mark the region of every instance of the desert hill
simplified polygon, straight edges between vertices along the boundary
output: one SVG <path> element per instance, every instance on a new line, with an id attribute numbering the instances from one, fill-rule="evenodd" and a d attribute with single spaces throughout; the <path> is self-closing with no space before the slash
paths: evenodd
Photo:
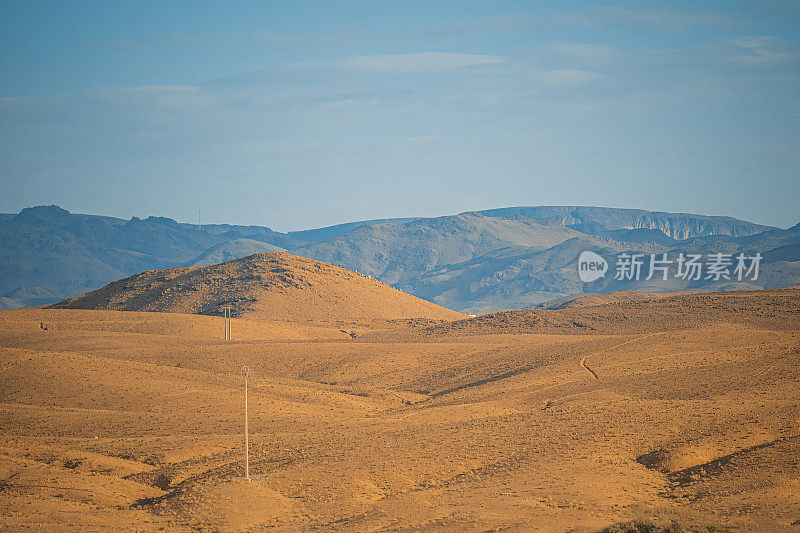
<path id="1" fill-rule="evenodd" d="M 299 322 L 330 322 L 364 320 L 391 320 L 420 318 L 438 320 L 450 320 L 462 318 L 461 314 L 409 295 L 376 280 L 331 264 L 304 258 L 281 252 L 255 254 L 244 258 L 208 266 L 179 268 L 144 272 L 112 283 L 98 290 L 55 304 L 51 308 L 170 312 L 220 316 L 223 306 L 230 306 L 234 317 Z"/>

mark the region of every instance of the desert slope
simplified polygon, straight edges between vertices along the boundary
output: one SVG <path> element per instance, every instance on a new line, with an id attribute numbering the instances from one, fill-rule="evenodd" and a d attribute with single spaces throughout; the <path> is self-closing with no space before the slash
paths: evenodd
<path id="1" fill-rule="evenodd" d="M 674 296 L 670 295 L 641 300 L 631 299 L 611 300 L 607 303 L 598 302 L 594 305 L 567 307 L 551 310 L 524 309 L 505 311 L 428 327 L 424 335 L 525 334 L 631 334 L 673 330 L 690 327 L 701 328 L 716 323 L 735 324 L 741 327 L 787 328 L 794 329 L 800 325 L 800 285 L 770 290 L 684 293 Z"/>
<path id="2" fill-rule="evenodd" d="M 592 306 L 626 302 L 639 302 L 682 295 L 682 292 L 664 293 L 655 292 L 651 293 L 632 290 L 624 290 L 606 293 L 592 294 L 559 299 L 532 306 L 531 309 L 546 309 L 550 310 L 592 307 Z"/>
<path id="3" fill-rule="evenodd" d="M 256 254 L 240 259 L 210 266 L 147 271 L 110 284 L 98 290 L 55 304 L 51 308 L 169 312 L 208 315 L 221 315 L 223 306 L 230 306 L 235 317 L 300 322 L 327 322 L 361 320 L 390 320 L 419 318 L 437 320 L 449 320 L 464 318 L 461 314 L 407 294 L 367 276 L 330 264 L 279 252 Z"/>

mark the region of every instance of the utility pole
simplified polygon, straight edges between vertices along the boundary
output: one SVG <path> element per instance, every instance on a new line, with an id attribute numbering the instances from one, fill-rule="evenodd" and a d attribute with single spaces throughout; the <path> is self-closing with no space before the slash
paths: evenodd
<path id="1" fill-rule="evenodd" d="M 245 366 L 242 369 L 242 373 L 245 378 L 245 479 L 250 481 L 249 470 L 249 440 L 248 417 L 248 380 L 250 371 L 249 367 Z"/>
<path id="2" fill-rule="evenodd" d="M 227 306 L 223 307 L 224 313 L 225 338 L 226 342 L 227 341 L 231 340 L 231 308 Z"/>

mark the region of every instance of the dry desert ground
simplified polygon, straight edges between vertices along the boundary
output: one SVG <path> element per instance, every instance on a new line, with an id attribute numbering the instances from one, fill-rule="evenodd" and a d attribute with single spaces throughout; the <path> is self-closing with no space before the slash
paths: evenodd
<path id="1" fill-rule="evenodd" d="M 459 318 L 282 320 L 233 318 L 231 342 L 223 339 L 223 318 L 191 314 L 77 309 L 28 309 L 0 312 L 0 528 L 50 530 L 586 531 L 599 531 L 612 524 L 634 520 L 735 531 L 800 531 L 800 287 L 769 291 L 693 294 L 550 311 L 514 311 L 468 319 Z M 249 366 L 250 481 L 243 480 L 243 365 Z"/>

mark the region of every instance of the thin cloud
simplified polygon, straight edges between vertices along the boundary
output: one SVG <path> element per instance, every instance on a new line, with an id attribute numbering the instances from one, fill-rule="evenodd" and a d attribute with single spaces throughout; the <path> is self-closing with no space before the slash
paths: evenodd
<path id="1" fill-rule="evenodd" d="M 600 79 L 602 76 L 598 73 L 580 69 L 562 69 L 546 70 L 535 73 L 533 77 L 544 84 L 556 86 L 572 86 L 584 84 Z"/>
<path id="2" fill-rule="evenodd" d="M 735 62 L 750 65 L 765 65 L 779 63 L 790 60 L 794 55 L 784 47 L 782 41 L 776 37 L 766 36 L 759 36 L 736 39 L 731 42 L 736 48 L 736 52 L 731 59 Z"/>
<path id="3" fill-rule="evenodd" d="M 275 32 L 260 32 L 221 33 L 165 34 L 143 37 L 77 41 L 73 44 L 91 47 L 113 48 L 127 50 L 137 50 L 166 45 L 197 44 L 246 43 L 281 45 L 299 45 L 307 42 L 309 38 L 299 35 Z"/>
<path id="4" fill-rule="evenodd" d="M 698 27 L 730 27 L 739 23 L 736 18 L 728 14 L 715 11 L 679 9 L 651 6 L 599 6 L 583 11 L 570 13 L 562 16 L 562 22 L 591 26 L 623 25 L 646 28 L 663 31 L 683 31 Z"/>
<path id="5" fill-rule="evenodd" d="M 697 27 L 733 27 L 741 21 L 730 14 L 712 11 L 680 9 L 652 6 L 601 6 L 575 11 L 561 11 L 538 14 L 506 14 L 440 25 L 393 31 L 376 31 L 372 30 L 325 32 L 313 34 L 301 34 L 267 31 L 259 31 L 228 33 L 195 33 L 165 34 L 142 37 L 74 41 L 77 45 L 125 50 L 138 50 L 167 45 L 243 43 L 261 46 L 297 48 L 305 48 L 317 46 L 344 46 L 366 43 L 397 43 L 409 41 L 444 42 L 457 41 L 482 36 L 523 32 L 556 26 L 609 27 L 629 26 L 646 28 L 659 31 L 682 31 Z"/>
<path id="6" fill-rule="evenodd" d="M 189 85 L 171 85 L 147 85 L 124 87 L 117 90 L 124 92 L 149 93 L 197 93 L 201 90 L 197 87 Z"/>
<path id="7" fill-rule="evenodd" d="M 344 68 L 362 71 L 396 73 L 415 73 L 434 72 L 478 66 L 504 63 L 505 59 L 499 56 L 489 55 L 454 53 L 430 52 L 422 52 L 418 53 L 382 55 L 358 56 L 346 58 L 340 61 L 339 65 Z"/>
<path id="8" fill-rule="evenodd" d="M 284 67 L 290 69 L 325 68 L 329 69 L 355 71 L 376 74 L 413 74 L 440 73 L 474 67 L 503 64 L 508 60 L 501 56 L 476 54 L 433 52 L 419 52 L 416 53 L 352 56 L 328 62 L 312 62 L 291 64 Z"/>
<path id="9" fill-rule="evenodd" d="M 556 42 L 545 45 L 545 49 L 548 53 L 576 60 L 588 62 L 604 61 L 616 58 L 622 53 L 614 47 L 604 45 L 562 42 Z"/>
<path id="10" fill-rule="evenodd" d="M 212 101 L 211 97 L 200 88 L 192 85 L 177 85 L 164 84 L 160 85 L 147 85 L 97 88 L 85 92 L 81 97 L 112 103 L 125 104 L 135 104 L 147 106 L 190 107 L 207 105 Z"/>

